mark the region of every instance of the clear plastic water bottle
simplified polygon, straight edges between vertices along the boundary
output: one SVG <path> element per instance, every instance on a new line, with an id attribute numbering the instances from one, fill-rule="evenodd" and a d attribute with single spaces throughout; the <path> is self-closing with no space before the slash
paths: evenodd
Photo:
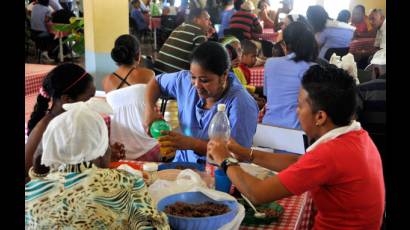
<path id="1" fill-rule="evenodd" d="M 215 139 L 220 140 L 224 140 L 222 141 L 227 142 L 229 140 L 231 131 L 230 124 L 228 117 L 225 111 L 227 105 L 223 104 L 218 104 L 217 111 L 218 111 L 214 116 L 211 121 L 210 126 L 209 124 L 208 135 L 210 140 Z M 211 159 L 207 155 L 207 161 L 208 163 L 216 165 L 216 163 Z"/>

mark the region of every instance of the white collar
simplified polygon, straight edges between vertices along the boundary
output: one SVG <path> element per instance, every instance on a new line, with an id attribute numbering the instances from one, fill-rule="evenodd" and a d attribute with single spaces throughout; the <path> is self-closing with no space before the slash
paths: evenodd
<path id="1" fill-rule="evenodd" d="M 356 30 L 356 27 L 350 25 L 346 23 L 328 19 L 326 23 L 326 27 L 329 28 L 338 28 L 343 29 L 354 30 L 352 31 Z"/>
<path id="2" fill-rule="evenodd" d="M 344 126 L 337 128 L 331 130 L 326 133 L 317 140 L 310 146 L 307 148 L 306 152 L 308 152 L 312 150 L 320 144 L 326 142 L 335 138 L 339 136 L 347 133 L 352 131 L 356 131 L 361 129 L 361 127 L 360 123 L 354 120 L 353 120 L 351 124 L 347 126 Z"/>

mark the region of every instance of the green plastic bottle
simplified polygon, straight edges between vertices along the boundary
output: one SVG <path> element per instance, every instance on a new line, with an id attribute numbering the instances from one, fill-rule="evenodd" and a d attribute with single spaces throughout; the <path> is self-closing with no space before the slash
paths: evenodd
<path id="1" fill-rule="evenodd" d="M 166 130 L 170 131 L 171 130 L 171 126 L 164 120 L 157 120 L 153 122 L 150 127 L 150 132 L 151 136 L 157 139 L 162 136 L 164 136 L 161 132 L 162 130 Z M 175 150 L 169 147 L 164 147 L 160 146 L 160 155 L 161 161 L 168 161 L 172 160 L 175 156 Z M 168 141 L 165 141 L 161 143 L 165 143 Z"/>
<path id="2" fill-rule="evenodd" d="M 157 120 L 153 122 L 150 127 L 150 132 L 151 136 L 155 138 L 156 140 L 159 137 L 164 136 L 161 133 L 162 130 L 165 130 L 170 131 L 171 129 L 170 125 L 164 120 Z"/>

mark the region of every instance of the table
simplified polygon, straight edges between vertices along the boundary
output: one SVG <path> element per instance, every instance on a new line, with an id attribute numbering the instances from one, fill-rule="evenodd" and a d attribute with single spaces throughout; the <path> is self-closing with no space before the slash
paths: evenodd
<path id="1" fill-rule="evenodd" d="M 25 134 L 27 134 L 27 130 L 27 123 L 30 117 L 32 111 L 36 102 L 37 97 L 39 89 L 42 85 L 42 82 L 47 73 L 52 70 L 56 66 L 52 65 L 29 64 L 25 64 Z M 26 136 L 27 141 L 27 135 Z"/>
<path id="2" fill-rule="evenodd" d="M 256 37 L 261 39 L 264 40 L 270 41 L 272 42 L 276 42 L 276 39 L 279 33 L 275 32 L 274 32 L 273 28 L 266 28 L 268 29 L 263 29 L 263 32 L 260 34 L 256 34 Z"/>
<path id="3" fill-rule="evenodd" d="M 310 192 L 306 192 L 298 196 L 296 195 L 281 199 L 276 202 L 284 207 L 284 212 L 278 222 L 274 222 L 268 225 L 242 226 L 239 228 L 242 230 L 248 230 L 271 229 L 280 229 L 282 230 L 287 229 L 291 230 L 297 229 L 302 230 L 307 229 L 311 229 L 313 223 L 314 213 L 313 201 Z M 119 162 L 128 164 L 132 167 L 136 169 L 141 170 L 142 166 L 145 162 L 139 161 L 135 161 L 123 160 Z M 118 167 L 120 164 L 116 163 L 114 167 Z"/>
<path id="4" fill-rule="evenodd" d="M 59 39 L 59 56 L 60 62 L 62 62 L 64 61 L 64 57 L 63 48 L 62 38 L 67 36 L 72 33 L 70 32 L 64 32 L 53 30 L 53 26 L 56 25 L 60 25 L 58 24 L 60 23 L 47 23 L 48 29 L 49 32 L 55 35 L 54 39 Z M 61 25 L 71 25 L 69 24 L 60 24 Z"/>
<path id="5" fill-rule="evenodd" d="M 156 52 L 157 48 L 157 36 L 156 29 L 161 27 L 161 17 L 152 17 L 151 15 L 145 14 L 144 15 L 144 19 L 148 26 L 148 27 L 152 32 L 153 30 L 154 44 L 154 49 Z"/>
<path id="6" fill-rule="evenodd" d="M 251 74 L 250 79 L 250 80 L 249 84 L 255 86 L 263 86 L 264 84 L 264 66 L 258 66 L 260 67 L 255 67 L 249 68 Z"/>
<path id="7" fill-rule="evenodd" d="M 272 229 L 293 229 L 310 229 L 313 221 L 312 208 L 313 210 L 313 202 L 309 192 L 305 192 L 299 196 L 296 195 L 279 200 L 276 202 L 284 207 L 284 212 L 280 218 L 279 222 L 274 222 L 268 225 L 241 226 L 240 229 L 243 230 L 249 230 Z"/>
<path id="8" fill-rule="evenodd" d="M 26 95 L 36 94 L 39 90 L 39 89 L 42 85 L 43 78 L 47 75 L 47 73 L 51 71 L 55 66 L 56 65 L 50 65 L 30 64 L 25 64 L 25 95 L 28 96 Z"/>
<path id="9" fill-rule="evenodd" d="M 352 40 L 349 46 L 349 53 L 353 54 L 357 60 L 364 56 L 370 56 L 372 49 L 373 51 L 374 46 L 375 38 L 361 38 L 353 40 Z"/>
<path id="10" fill-rule="evenodd" d="M 152 17 L 150 21 L 150 29 L 153 30 L 154 42 L 154 49 L 156 52 L 157 48 L 157 32 L 156 34 L 157 28 L 160 28 L 161 24 L 161 18 L 159 17 Z"/>

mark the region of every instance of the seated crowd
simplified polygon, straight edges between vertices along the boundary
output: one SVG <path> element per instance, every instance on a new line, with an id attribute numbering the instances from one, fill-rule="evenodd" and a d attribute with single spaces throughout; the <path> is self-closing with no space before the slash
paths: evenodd
<path id="1" fill-rule="evenodd" d="M 367 18 L 363 5 L 355 6 L 351 14 L 348 10 L 341 11 L 336 19 L 332 19 L 321 5 L 309 6 L 305 16 L 289 12 L 281 22 L 278 15 L 287 9 L 272 9 L 267 0 L 259 0 L 256 10 L 251 0 L 225 0 L 218 19 L 212 18 L 214 13 L 196 1 L 175 8 L 173 0 L 161 7 L 158 1 L 131 0 L 130 5 L 130 17 L 137 29 L 135 34 L 125 34 L 118 37 L 113 45 L 110 58 L 119 66 L 102 80 L 106 101 L 94 97 L 96 90 L 93 77 L 78 65 L 65 63 L 57 66 L 45 77 L 28 125 L 29 135 L 25 150 L 26 196 L 26 223 L 31 229 L 51 227 L 137 229 L 142 228 L 170 229 L 166 216 L 153 207 L 143 179 L 121 170 L 108 169 L 110 162 L 122 159 L 160 162 L 163 158 L 159 150 L 161 146 L 174 153 L 172 161 L 205 164 L 208 156 L 223 168 L 236 188 L 255 204 L 264 203 L 310 191 L 317 210 L 314 229 L 380 229 L 385 205 L 385 190 L 382 164 L 385 151 L 386 22 L 382 10 L 374 9 Z M 250 148 L 259 121 L 263 124 L 305 131 L 310 146 L 304 155 L 259 151 Z M 141 32 L 149 28 L 144 15 L 148 13 L 162 19 L 163 26 L 172 15 L 171 30 L 161 45 L 151 69 L 141 66 L 141 45 L 138 38 Z M 349 46 L 353 39 L 375 37 L 374 49 L 368 51 L 365 71 L 372 71 L 372 80 L 359 83 L 352 73 L 359 60 L 339 68 L 329 63 L 332 55 L 344 56 L 349 53 Z M 162 131 L 163 136 L 157 139 L 151 137 L 148 130 L 153 121 L 163 118 L 156 105 L 160 98 L 174 98 L 178 106 L 179 130 Z M 209 139 L 208 128 L 220 102 L 225 104 L 231 130 L 231 139 L 227 142 Z M 265 180 L 257 179 L 238 167 L 238 160 L 256 164 L 280 173 Z M 32 17 L 42 12 L 41 20 L 45 23 L 50 16 L 47 1 L 38 0 L 31 11 Z M 264 67 L 263 86 L 253 86 L 251 69 L 255 66 Z M 267 28 L 277 32 L 276 41 L 266 41 L 258 36 Z M 111 115 L 110 136 L 100 113 Z M 36 18 L 30 27 L 38 35 L 48 31 L 36 24 Z M 42 193 L 34 189 L 48 184 L 51 189 Z M 77 178 L 69 187 L 65 181 Z M 69 198 L 75 200 L 69 203 L 64 202 Z M 164 25 L 161 32 L 168 33 Z M 48 211 L 54 215 L 45 216 Z"/>

